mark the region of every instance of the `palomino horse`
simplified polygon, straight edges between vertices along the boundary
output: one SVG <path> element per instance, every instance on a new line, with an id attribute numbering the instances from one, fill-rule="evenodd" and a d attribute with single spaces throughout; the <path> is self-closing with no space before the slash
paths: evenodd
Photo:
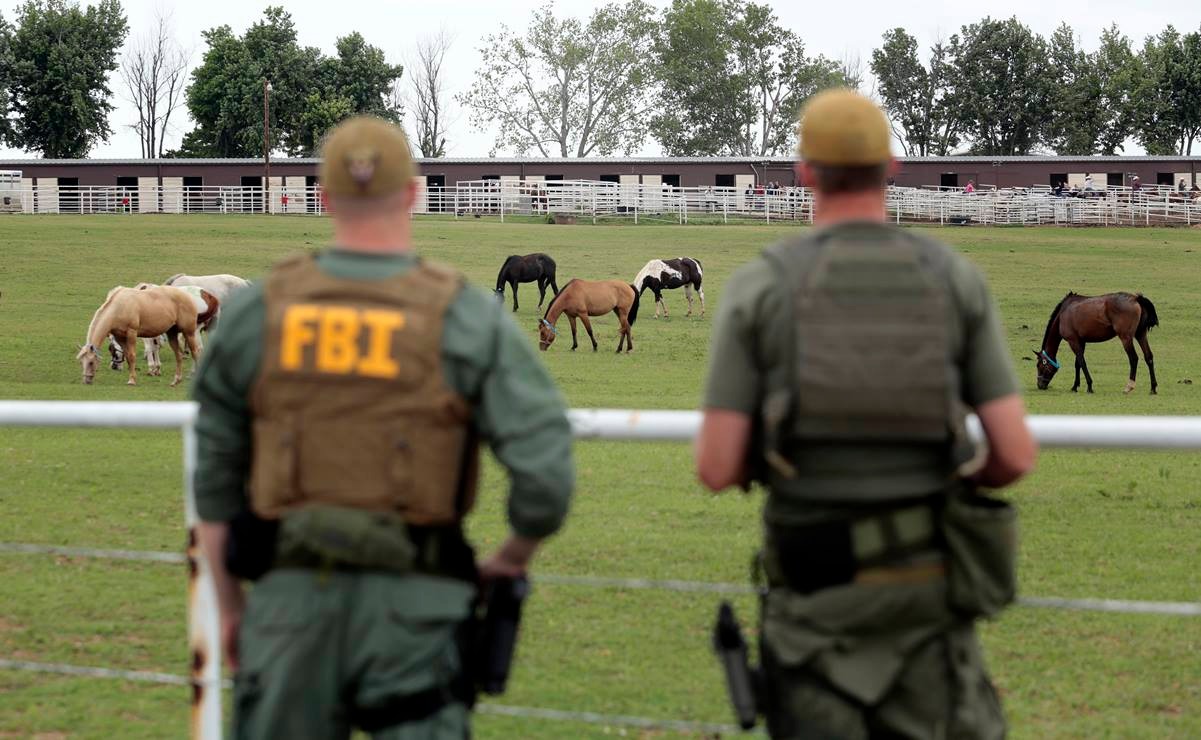
<path id="1" fill-rule="evenodd" d="M 633 284 L 640 294 L 647 289 L 651 289 L 655 297 L 655 318 L 658 318 L 660 306 L 662 306 L 665 319 L 668 315 L 667 306 L 662 300 L 662 291 L 684 287 L 688 308 L 687 316 L 691 316 L 693 303 L 692 292 L 695 288 L 700 301 L 702 318 L 705 311 L 705 304 L 702 283 L 703 272 L 700 261 L 689 257 L 681 257 L 673 259 L 661 260 L 655 259 L 648 262 L 637 275 Z"/>
<path id="2" fill-rule="evenodd" d="M 508 282 L 512 292 L 514 312 L 518 310 L 517 287 L 519 283 L 537 282 L 540 295 L 539 308 L 543 303 L 547 285 L 552 288 L 554 297 L 560 293 L 556 281 L 556 263 L 551 257 L 543 253 L 535 253 L 523 256 L 515 255 L 508 256 L 498 273 L 495 291 L 499 299 L 503 302 L 504 286 Z"/>
<path id="3" fill-rule="evenodd" d="M 1121 341 L 1129 359 L 1130 373 L 1125 392 L 1129 393 L 1134 390 L 1138 360 L 1133 344 L 1137 339 L 1149 370 L 1152 394 L 1158 393 L 1152 353 L 1147 337 L 1149 330 L 1159 325 L 1155 307 L 1149 299 L 1142 295 L 1122 292 L 1090 297 L 1069 292 L 1053 310 L 1046 328 L 1041 351 L 1036 350 L 1037 366 L 1037 388 L 1045 390 L 1060 367 L 1056 352 L 1062 340 L 1066 341 L 1075 355 L 1075 382 L 1071 389 L 1074 393 L 1079 388 L 1081 370 L 1085 375 L 1088 393 L 1093 393 L 1093 382 L 1084 358 L 1085 344 L 1107 341 L 1117 336 Z"/>
<path id="4" fill-rule="evenodd" d="M 190 295 L 196 308 L 198 332 L 202 329 L 206 334 L 212 331 L 219 313 L 220 303 L 216 296 L 204 289 L 191 285 L 174 286 Z M 143 339 L 144 349 L 148 367 L 147 375 L 161 376 L 161 367 L 160 350 L 168 342 L 165 334 Z M 121 339 L 111 336 L 109 346 L 111 358 L 111 368 L 117 371 L 124 360 L 124 351 L 121 346 Z M 150 283 L 139 283 L 134 288 L 141 290 L 156 286 Z M 197 333 L 197 344 L 203 352 L 203 342 Z"/>
<path id="5" fill-rule="evenodd" d="M 176 287 L 194 286 L 208 292 L 217 299 L 218 303 L 223 303 L 235 290 L 250 285 L 249 280 L 230 274 L 220 274 L 196 276 L 179 273 L 168 278 L 163 284 Z M 150 366 L 149 375 L 161 375 L 161 365 L 158 352 L 166 340 L 161 336 L 153 339 L 145 339 L 144 343 L 147 361 Z M 121 346 L 122 342 L 118 340 L 110 343 L 109 348 L 111 356 L 111 368 L 115 370 L 119 369 L 124 360 L 124 352 Z M 219 312 L 200 327 L 209 334 L 218 327 Z M 150 285 L 148 282 L 138 285 Z"/>
<path id="6" fill-rule="evenodd" d="M 195 362 L 199 361 L 200 351 L 196 341 L 197 311 L 191 295 L 177 288 L 156 286 L 140 290 L 119 286 L 109 291 L 103 304 L 97 309 L 88 328 L 87 341 L 76 357 L 82 364 L 84 384 L 92 384 L 100 359 L 98 347 L 109 335 L 123 339 L 125 358 L 129 368 L 129 385 L 136 385 L 136 338 L 141 337 L 155 337 L 166 332 L 176 359 L 176 370 L 172 386 L 177 385 L 182 376 L 183 359 L 177 336 L 182 332 Z"/>
<path id="7" fill-rule="evenodd" d="M 573 339 L 572 351 L 578 347 L 576 322 L 577 318 L 582 322 L 597 352 L 598 346 L 589 321 L 589 316 L 601 316 L 611 311 L 617 315 L 620 327 L 617 353 L 621 352 L 624 343 L 630 352 L 633 348 L 630 328 L 636 319 L 639 305 L 639 296 L 636 287 L 618 280 L 592 281 L 573 279 L 566 284 L 563 289 L 552 301 L 539 325 L 540 333 L 539 347 L 545 352 L 557 337 L 555 325 L 560 315 L 567 313 L 571 327 Z"/>

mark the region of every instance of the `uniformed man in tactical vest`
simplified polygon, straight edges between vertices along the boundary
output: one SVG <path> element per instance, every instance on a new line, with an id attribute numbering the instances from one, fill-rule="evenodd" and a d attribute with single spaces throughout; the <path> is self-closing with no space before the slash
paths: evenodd
<path id="1" fill-rule="evenodd" d="M 1014 598 L 1015 516 L 1010 506 L 980 490 L 1008 485 L 1030 470 L 1037 457 L 995 307 L 980 271 L 954 251 L 923 234 L 886 224 L 885 183 L 894 170 L 888 122 L 876 105 L 851 90 L 819 93 L 805 108 L 800 125 L 800 177 L 815 193 L 814 227 L 769 249 L 728 281 L 714 332 L 703 425 L 695 448 L 699 477 L 713 491 L 758 480 L 767 486 L 760 649 L 763 677 L 757 703 L 774 738 L 998 738 L 1006 731 L 1000 704 L 986 672 L 973 621 L 996 613 Z M 966 434 L 967 410 L 977 413 L 988 445 L 977 451 Z"/>
<path id="2" fill-rule="evenodd" d="M 410 215 L 418 192 L 408 145 L 399 127 L 374 118 L 355 118 L 335 128 L 324 144 L 320 178 L 333 223 L 333 249 L 281 261 L 262 281 L 236 294 L 223 307 L 222 331 L 214 336 L 194 383 L 198 413 L 199 459 L 195 481 L 200 537 L 214 574 L 222 620 L 224 652 L 236 670 L 233 713 L 237 738 L 338 738 L 359 727 L 378 737 L 466 738 L 470 690 L 461 684 L 465 659 L 456 642 L 481 582 L 523 574 L 541 541 L 562 526 L 573 485 L 571 434 L 562 399 L 522 332 L 486 293 L 467 286 L 457 271 L 413 256 Z M 486 441 L 511 477 L 507 513 L 513 533 L 477 567 L 461 526 L 474 501 L 478 440 Z M 225 559 L 242 575 L 261 575 L 246 598 Z"/>

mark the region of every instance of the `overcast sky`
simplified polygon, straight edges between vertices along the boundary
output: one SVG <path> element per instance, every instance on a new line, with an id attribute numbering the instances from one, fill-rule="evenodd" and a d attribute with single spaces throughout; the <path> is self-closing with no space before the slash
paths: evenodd
<path id="1" fill-rule="evenodd" d="M 332 55 L 336 38 L 358 30 L 373 44 L 383 49 L 392 62 L 406 62 L 415 40 L 445 28 L 456 36 L 447 64 L 449 89 L 453 93 L 469 88 L 479 56 L 480 39 L 505 24 L 523 30 L 532 11 L 543 3 L 535 0 L 462 0 L 443 2 L 404 0 L 290 0 L 277 2 L 292 12 L 301 45 L 318 47 Z M 865 0 L 827 3 L 769 0 L 783 24 L 800 33 L 809 52 L 836 58 L 860 56 L 865 68 L 883 32 L 898 25 L 907 28 L 924 47 L 981 18 L 989 7 L 980 3 L 940 1 Z M 1114 22 L 1138 44 L 1170 23 L 1183 31 L 1201 28 L 1201 3 L 1118 0 L 1031 1 L 1015 0 L 995 7 L 995 15 L 1014 15 L 1039 33 L 1048 37 L 1062 21 L 1071 24 L 1087 48 L 1094 48 L 1101 29 Z M 192 64 L 198 64 L 205 50 L 201 31 L 227 23 L 239 34 L 255 21 L 270 3 L 241 0 L 191 0 L 183 4 L 155 0 L 123 0 L 132 37 L 147 33 L 158 12 L 170 12 L 180 42 L 192 52 Z M 127 126 L 135 117 L 134 109 L 121 96 L 122 82 L 115 76 L 111 83 L 117 108 L 110 117 L 113 137 L 93 149 L 91 157 L 139 157 L 138 139 Z M 473 129 L 465 112 L 460 112 L 448 135 L 448 156 L 486 156 L 491 148 L 493 134 Z M 554 1 L 557 14 L 584 17 L 603 3 L 597 0 Z M 181 120 L 178 129 L 168 135 L 168 147 L 174 147 L 192 122 Z M 0 0 L 0 11 L 11 22 L 20 1 Z M 658 154 L 656 143 L 649 140 L 642 154 Z M 35 156 L 1 148 L 0 156 Z M 650 0 L 653 5 L 665 8 L 669 0 Z"/>

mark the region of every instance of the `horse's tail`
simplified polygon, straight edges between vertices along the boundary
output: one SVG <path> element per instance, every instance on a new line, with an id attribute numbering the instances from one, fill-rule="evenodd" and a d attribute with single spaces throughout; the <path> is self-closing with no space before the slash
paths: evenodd
<path id="1" fill-rule="evenodd" d="M 632 284 L 629 285 L 633 292 L 633 301 L 627 315 L 628 324 L 631 326 L 635 323 L 638 313 L 640 301 L 640 291 Z"/>
<path id="2" fill-rule="evenodd" d="M 1152 302 L 1147 298 L 1140 294 L 1135 298 L 1142 309 L 1142 314 L 1135 333 L 1136 337 L 1141 337 L 1145 336 L 1147 332 L 1159 324 L 1156 310 Z"/>
<path id="3" fill-rule="evenodd" d="M 174 282 L 178 279 L 184 277 L 185 273 L 179 273 L 172 276 L 165 280 L 162 284 L 168 286 L 174 285 Z"/>

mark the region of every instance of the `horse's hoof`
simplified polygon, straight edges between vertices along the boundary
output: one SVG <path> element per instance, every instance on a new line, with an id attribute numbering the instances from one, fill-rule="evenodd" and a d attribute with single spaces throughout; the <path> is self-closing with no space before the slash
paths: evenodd
<path id="1" fill-rule="evenodd" d="M 1135 389 L 1136 385 L 1134 381 L 1128 381 L 1125 388 L 1124 393 L 1127 394 L 1131 393 Z"/>
<path id="2" fill-rule="evenodd" d="M 1070 389 L 1071 392 L 1076 393 L 1078 392 L 1078 388 L 1076 387 L 1074 387 Z"/>
<path id="3" fill-rule="evenodd" d="M 1093 394 L 1094 392 L 1094 391 L 1091 387 L 1087 389 L 1087 393 L 1089 394 Z"/>
<path id="4" fill-rule="evenodd" d="M 127 385 L 134 386 L 136 386 L 136 381 L 132 380 L 128 380 L 130 381 L 127 381 Z"/>
<path id="5" fill-rule="evenodd" d="M 1153 388 L 1150 391 L 1150 395 L 1157 395 L 1157 389 Z"/>

